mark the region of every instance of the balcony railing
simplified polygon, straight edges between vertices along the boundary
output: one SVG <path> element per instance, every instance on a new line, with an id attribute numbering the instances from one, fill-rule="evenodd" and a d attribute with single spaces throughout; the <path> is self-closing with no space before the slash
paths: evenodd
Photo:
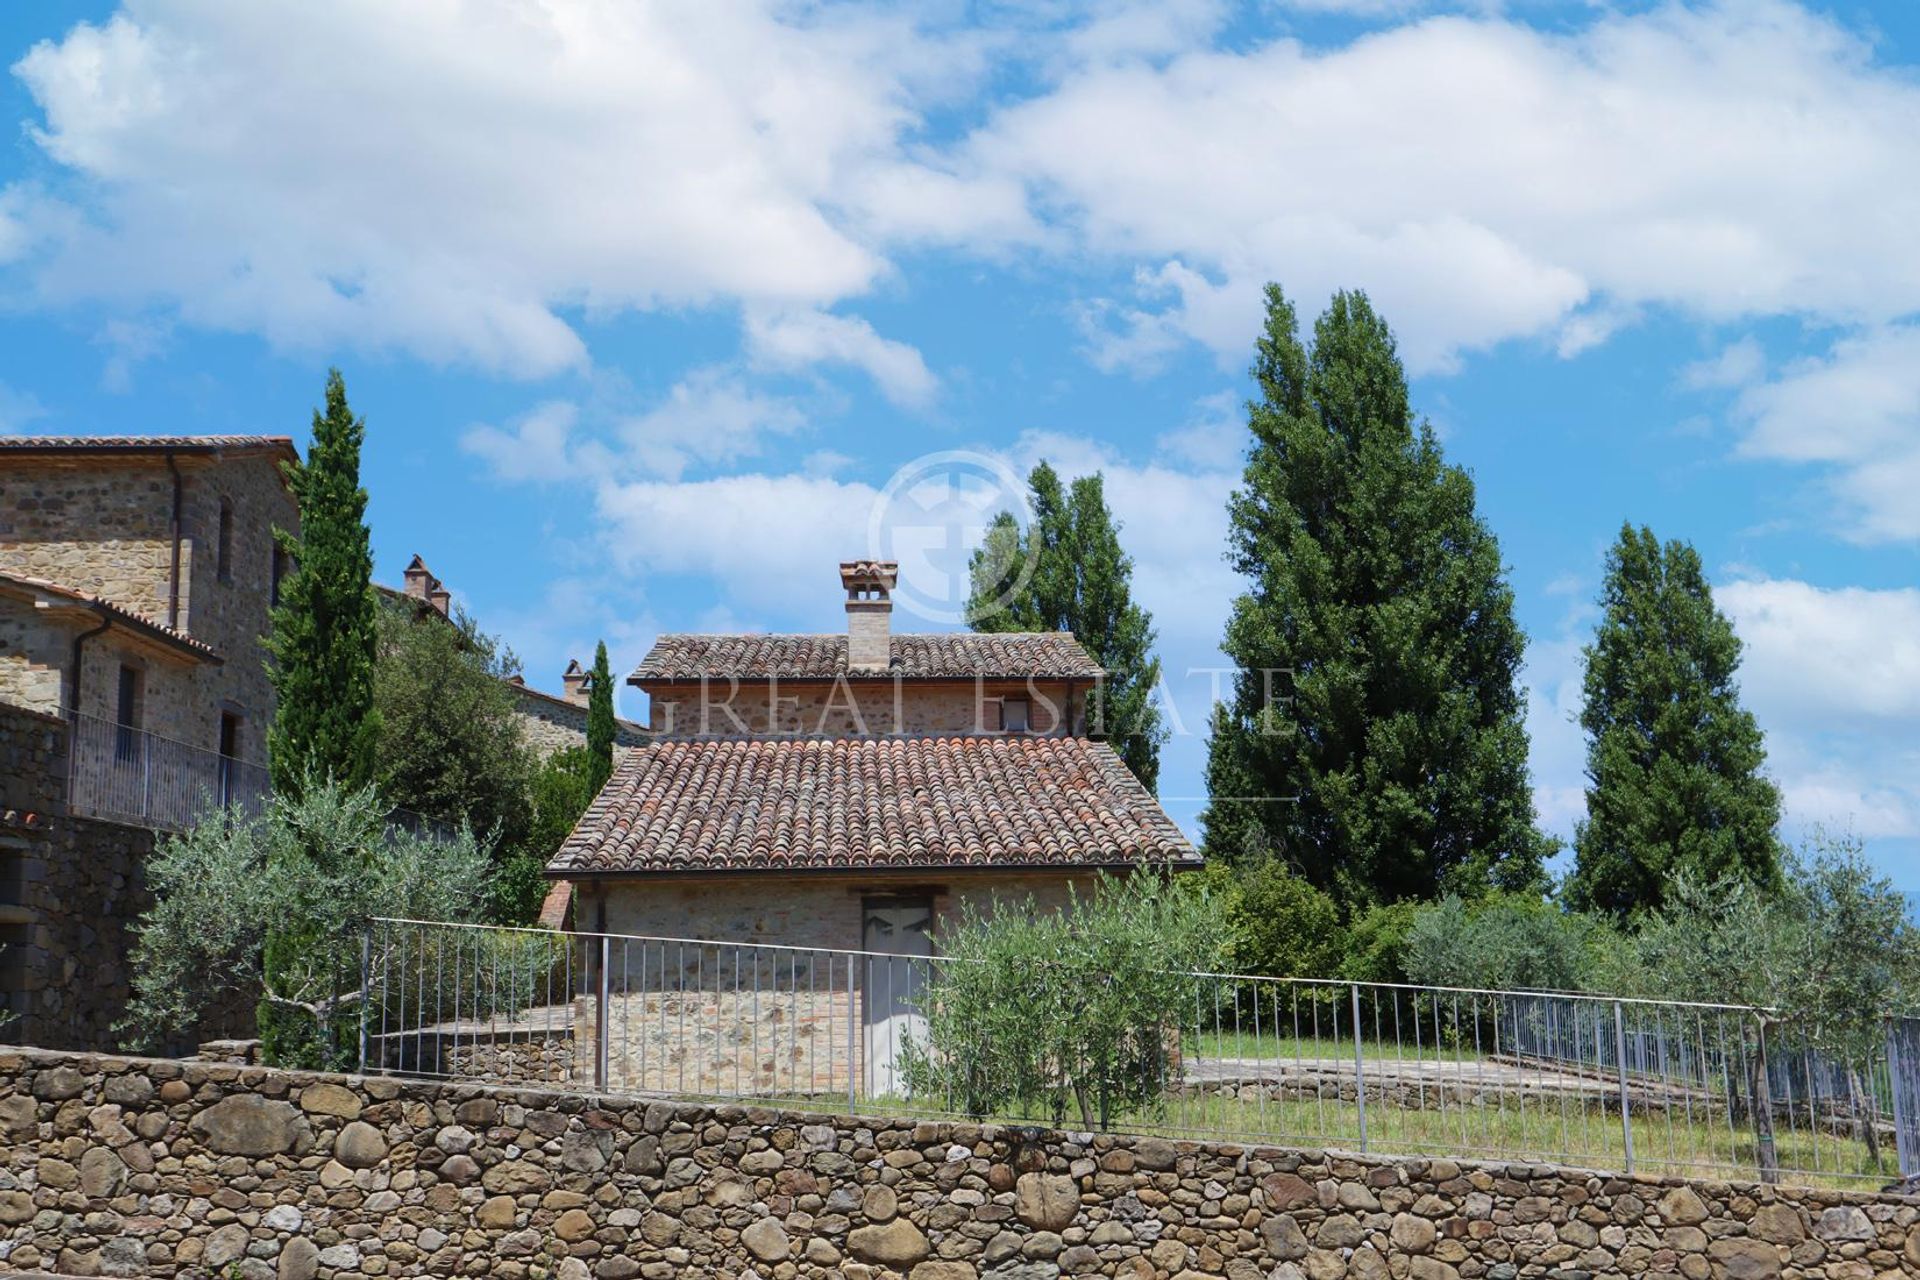
<path id="1" fill-rule="evenodd" d="M 69 809 L 76 814 L 165 830 L 189 828 L 211 810 L 229 808 L 251 813 L 260 810 L 270 793 L 268 768 L 97 717 L 75 713 L 69 716 L 71 739 Z"/>

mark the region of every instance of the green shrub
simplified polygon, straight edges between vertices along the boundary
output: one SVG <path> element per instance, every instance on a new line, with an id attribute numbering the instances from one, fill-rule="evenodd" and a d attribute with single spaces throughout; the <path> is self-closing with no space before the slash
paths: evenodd
<path id="1" fill-rule="evenodd" d="M 1210 867 L 1206 876 L 1221 903 L 1226 925 L 1226 962 L 1233 972 L 1284 977 L 1328 978 L 1338 975 L 1346 946 L 1346 933 L 1333 900 L 1277 859 L 1265 858 L 1238 868 Z"/>
<path id="2" fill-rule="evenodd" d="M 1387 904 L 1376 904 L 1351 920 L 1347 931 L 1345 954 L 1340 967 L 1340 976 L 1352 981 L 1399 983 L 1407 981 L 1406 958 L 1408 935 L 1421 907 L 1418 902 L 1405 901 Z"/>
<path id="3" fill-rule="evenodd" d="M 1203 885 L 1175 884 L 1168 875 L 1144 871 L 1125 878 L 1102 877 L 1090 897 L 1075 896 L 1058 912 L 1002 901 L 984 919 L 967 904 L 960 924 L 943 940 L 942 955 L 919 1002 L 927 1027 L 925 1043 L 909 1043 L 900 1061 L 909 1089 L 975 1115 L 1040 1115 L 1062 1124 L 1071 1109 L 1085 1127 L 1107 1127 L 1121 1116 L 1157 1106 L 1172 1068 L 1180 1028 L 1195 1007 L 1194 983 L 1187 972 L 1217 965 L 1221 930 L 1217 909 Z"/>
<path id="4" fill-rule="evenodd" d="M 1419 909 L 1406 936 L 1405 967 L 1409 982 L 1424 985 L 1502 990 L 1587 990 L 1596 940 L 1610 933 L 1604 924 L 1587 916 L 1566 912 L 1536 896 L 1500 893 L 1470 904 L 1453 895 Z"/>

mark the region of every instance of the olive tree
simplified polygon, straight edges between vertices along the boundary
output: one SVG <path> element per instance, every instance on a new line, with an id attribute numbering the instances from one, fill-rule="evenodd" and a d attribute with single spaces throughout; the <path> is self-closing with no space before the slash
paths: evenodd
<path id="1" fill-rule="evenodd" d="M 1873 1161 L 1880 1159 L 1874 1100 L 1863 1070 L 1883 1049 L 1886 1015 L 1910 1011 L 1920 993 L 1920 934 L 1908 917 L 1905 897 L 1868 862 L 1857 839 L 1817 832 L 1808 846 L 1785 857 L 1780 886 L 1771 892 L 1736 874 L 1704 882 L 1681 874 L 1669 888 L 1667 907 L 1644 923 L 1635 942 L 1631 980 L 1642 993 L 1664 998 L 1745 1003 L 1759 1008 L 1770 1053 L 1808 1052 L 1843 1067 L 1855 1132 Z M 1763 1080 L 1756 1076 L 1749 1085 L 1764 1148 L 1769 1142 Z"/>
<path id="2" fill-rule="evenodd" d="M 1181 883 L 1152 869 L 1123 878 L 1103 876 L 1087 897 L 1074 893 L 1058 911 L 1041 909 L 1033 902 L 996 902 L 989 915 L 964 905 L 961 921 L 946 938 L 920 1002 L 927 1029 L 924 1041 L 910 1044 L 901 1062 L 910 1091 L 975 1115 L 1040 1115 L 1060 1125 L 1071 1110 L 1086 1127 L 1106 1128 L 1119 1118 L 1157 1105 L 1177 1064 L 1181 1029 L 1196 1005 L 1195 971 L 1211 966 L 1219 955 L 1221 928 L 1217 910 L 1202 886 Z"/>
<path id="3" fill-rule="evenodd" d="M 360 939 L 376 914 L 450 922 L 478 919 L 490 884 L 489 853 L 465 830 L 449 839 L 426 838 L 389 826 L 384 804 L 372 787 L 353 789 L 310 781 L 297 798 L 277 797 L 255 818 L 221 813 L 161 843 L 147 869 L 155 904 L 138 921 L 133 951 L 134 997 L 123 1030 L 149 1045 L 188 1032 L 216 1011 L 255 998 L 277 1014 L 276 1065 L 331 1067 L 343 1065 L 364 993 L 360 987 Z M 264 965 L 270 933 L 276 964 Z"/>

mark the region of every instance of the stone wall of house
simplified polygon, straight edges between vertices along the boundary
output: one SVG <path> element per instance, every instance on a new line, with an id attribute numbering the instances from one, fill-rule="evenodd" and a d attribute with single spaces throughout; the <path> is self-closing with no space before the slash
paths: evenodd
<path id="1" fill-rule="evenodd" d="M 0 702 L 53 714 L 61 708 L 64 672 L 71 659 L 71 632 L 67 627 L 50 623 L 31 604 L 0 595 Z"/>
<path id="2" fill-rule="evenodd" d="M 274 526 L 298 531 L 298 508 L 283 482 L 278 455 L 250 454 L 185 466 L 182 629 L 222 653 L 224 665 L 200 668 L 194 718 L 183 722 L 184 734 L 168 734 L 199 746 L 218 747 L 221 712 L 239 716 L 238 758 L 263 763 L 267 760 L 266 736 L 274 704 L 261 639 L 269 632 L 276 558 Z M 218 573 L 218 531 L 223 500 L 233 513 L 232 549 L 226 578 Z"/>
<path id="3" fill-rule="evenodd" d="M 0 567 L 103 596 L 157 622 L 166 622 L 172 557 L 171 524 L 173 481 L 161 457 L 120 457 L 91 454 L 56 457 L 9 457 L 0 470 Z"/>
<path id="4" fill-rule="evenodd" d="M 911 681 L 843 681 L 833 684 L 764 682 L 733 685 L 720 678 L 704 686 L 656 686 L 649 700 L 649 725 L 654 732 L 687 735 L 881 736 L 903 734 L 968 734 L 995 731 L 1001 726 L 999 702 L 1008 697 L 1028 699 L 1031 730 L 1041 734 L 1059 733 L 1064 719 L 1083 731 L 1086 697 L 1085 682 L 1070 688 L 1065 681 L 946 683 Z"/>
<path id="5" fill-rule="evenodd" d="M 1030 899 L 1043 911 L 1063 906 L 1071 892 L 1091 893 L 1095 878 L 1094 872 L 1060 873 L 931 870 L 922 872 L 837 874 L 820 873 L 782 878 L 759 873 L 701 878 L 579 883 L 575 922 L 583 930 L 647 937 L 685 938 L 806 948 L 861 950 L 863 901 L 888 897 L 930 898 L 934 911 L 936 939 L 970 905 L 984 917 L 999 904 L 1023 905 Z"/>
<path id="6" fill-rule="evenodd" d="M 238 756 L 264 762 L 273 698 L 259 641 L 268 628 L 275 560 L 272 526 L 297 528 L 297 509 L 280 478 L 277 454 L 177 455 L 182 497 L 177 599 L 173 582 L 173 478 L 159 453 L 123 456 L 87 453 L 55 457 L 10 457 L 0 469 L 0 569 L 30 575 L 101 596 L 163 625 L 173 602 L 175 628 L 215 648 L 226 661 L 194 664 L 134 644 L 88 641 L 82 710 L 111 716 L 118 662 L 125 656 L 147 674 L 141 728 L 206 750 L 218 747 L 222 712 L 239 716 Z M 30 655 L 0 662 L 0 700 L 56 711 L 75 624 L 34 624 L 10 611 L 0 626 L 2 653 Z M 223 501 L 232 512 L 233 530 L 227 576 L 219 573 L 218 546 Z"/>
<path id="7" fill-rule="evenodd" d="M 525 739 L 538 756 L 544 758 L 569 747 L 585 747 L 587 739 L 588 709 L 583 705 L 575 705 L 529 689 L 517 689 L 516 710 Z M 630 722 L 616 720 L 615 757 L 646 740 L 646 734 L 641 727 Z"/>
<path id="8" fill-rule="evenodd" d="M 1382 1158 L 968 1124 L 858 1119 L 767 1110 L 304 1074 L 200 1063 L 23 1053 L 0 1054 L 0 1267 L 77 1275 L 242 1277 L 246 1280 L 329 1280 L 355 1276 L 486 1275 L 511 1280 L 670 1280 L 680 1276 L 942 1280 L 1052 1280 L 1063 1275 L 1155 1280 L 1519 1280 L 1605 1276 L 1730 1280 L 1920 1276 L 1920 1204 L 1898 1197 L 1707 1182 L 1685 1183 L 1537 1166 Z"/>
<path id="9" fill-rule="evenodd" d="M 145 866 L 154 849 L 153 833 L 139 828 L 71 816 L 65 808 L 68 725 L 55 718 L 0 703 L 0 942 L 0 992 L 11 1020 L 0 1028 L 0 1041 L 80 1049 L 115 1049 L 123 1040 L 114 1027 L 124 1016 L 131 993 L 131 926 L 152 901 L 145 886 Z M 188 1047 L 205 1033 L 245 1031 L 249 1010 L 237 1007 L 171 1048 Z"/>

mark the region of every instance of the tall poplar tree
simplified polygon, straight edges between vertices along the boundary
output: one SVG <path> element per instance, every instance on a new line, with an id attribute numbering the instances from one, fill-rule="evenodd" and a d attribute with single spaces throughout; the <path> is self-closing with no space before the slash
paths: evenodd
<path id="1" fill-rule="evenodd" d="M 275 529 L 275 536 L 294 564 L 271 616 L 269 675 L 278 699 L 269 737 L 271 779 L 277 793 L 296 797 L 309 779 L 330 779 L 349 792 L 374 779 L 379 725 L 374 699 L 374 666 L 377 644 L 377 600 L 371 583 L 372 561 L 365 511 L 368 497 L 358 474 L 366 422 L 351 413 L 341 373 L 329 371 L 323 411 L 315 411 L 307 459 L 288 466 L 288 482 L 300 509 L 300 534 Z"/>
<path id="2" fill-rule="evenodd" d="M 1000 512 L 971 561 L 972 589 L 967 613 L 974 630 L 993 632 L 1070 630 L 1108 674 L 1088 709 L 1091 728 L 1108 736 L 1120 758 L 1150 791 L 1158 785 L 1159 753 L 1168 732 L 1153 694 L 1160 680 L 1160 662 L 1152 653 L 1155 635 L 1150 614 L 1131 600 L 1132 559 L 1121 547 L 1118 527 L 1104 498 L 1104 479 L 1098 472 L 1063 485 L 1057 473 L 1043 460 L 1029 475 L 1030 523 L 1023 532 L 1010 512 Z"/>
<path id="3" fill-rule="evenodd" d="M 1476 513 L 1474 486 L 1466 471 L 1446 463 L 1430 428 L 1414 416 L 1392 334 L 1362 293 L 1339 293 L 1316 325 L 1311 351 L 1300 342 L 1295 311 L 1277 286 L 1268 286 L 1266 323 L 1252 371 L 1261 393 L 1248 407 L 1252 442 L 1242 486 L 1230 499 L 1230 561 L 1249 587 L 1233 604 L 1223 646 L 1240 670 L 1210 742 L 1206 851 L 1230 860 L 1252 847 L 1288 862 L 1352 913 L 1371 903 L 1538 886 L 1551 844 L 1535 829 L 1518 674 L 1524 645 L 1495 539 Z"/>
<path id="4" fill-rule="evenodd" d="M 616 722 L 613 703 L 613 681 L 605 641 L 600 641 L 597 646 L 594 663 L 590 675 L 587 744 L 592 760 L 589 801 L 604 787 L 613 770 L 613 751 L 616 735 Z"/>
<path id="5" fill-rule="evenodd" d="M 1587 816 L 1575 835 L 1576 866 L 1567 888 L 1573 904 L 1622 916 L 1663 906 L 1673 875 L 1684 872 L 1703 882 L 1736 876 L 1769 890 L 1780 882 L 1779 792 L 1764 773 L 1764 735 L 1740 702 L 1736 680 L 1741 646 L 1730 621 L 1716 607 L 1697 551 L 1682 541 L 1661 544 L 1650 529 L 1627 524 L 1609 553 L 1601 599 L 1604 615 L 1586 657 L 1584 728 L 1589 738 Z"/>

